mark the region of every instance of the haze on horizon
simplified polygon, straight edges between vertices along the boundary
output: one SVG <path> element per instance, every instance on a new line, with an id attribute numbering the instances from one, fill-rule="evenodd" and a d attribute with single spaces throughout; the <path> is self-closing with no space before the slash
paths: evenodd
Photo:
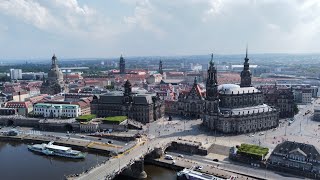
<path id="1" fill-rule="evenodd" d="M 208 54 L 213 51 L 218 54 L 243 54 L 248 42 L 250 53 L 320 53 L 320 1 L 316 0 L 211 0 L 110 0 L 107 1 L 92 0 L 1 0 L 0 4 L 0 59 L 21 58 L 46 58 L 51 57 L 52 53 L 56 53 L 58 57 L 69 58 L 76 58 L 95 57 L 99 58 L 112 57 L 117 57 L 121 54 L 128 56 L 163 56 Z"/>

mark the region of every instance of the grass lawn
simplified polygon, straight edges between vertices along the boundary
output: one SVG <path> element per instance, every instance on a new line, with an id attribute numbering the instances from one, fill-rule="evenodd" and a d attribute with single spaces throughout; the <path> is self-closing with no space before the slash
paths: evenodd
<path id="1" fill-rule="evenodd" d="M 76 120 L 82 122 L 86 122 L 90 121 L 95 118 L 96 118 L 96 115 L 92 114 L 88 115 L 83 115 L 76 118 Z"/>
<path id="2" fill-rule="evenodd" d="M 103 122 L 106 123 L 114 123 L 119 124 L 123 121 L 127 119 L 127 116 L 114 116 L 110 117 L 107 117 L 103 119 Z"/>
<path id="3" fill-rule="evenodd" d="M 238 152 L 242 154 L 246 154 L 250 156 L 250 155 L 257 156 L 266 156 L 268 154 L 269 150 L 268 148 L 263 147 L 255 145 L 247 144 L 240 144 L 242 145 L 238 148 Z"/>

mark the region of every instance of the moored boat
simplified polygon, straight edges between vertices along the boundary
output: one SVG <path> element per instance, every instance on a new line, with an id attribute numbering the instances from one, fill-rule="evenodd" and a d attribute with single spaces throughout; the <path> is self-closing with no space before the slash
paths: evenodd
<path id="1" fill-rule="evenodd" d="M 81 159 L 85 158 L 85 153 L 80 152 L 82 151 L 73 150 L 69 147 L 54 145 L 53 144 L 54 142 L 52 141 L 47 144 L 44 143 L 42 144 L 28 145 L 28 149 L 32 151 L 38 152 L 47 155 L 53 155 L 70 158 Z"/>

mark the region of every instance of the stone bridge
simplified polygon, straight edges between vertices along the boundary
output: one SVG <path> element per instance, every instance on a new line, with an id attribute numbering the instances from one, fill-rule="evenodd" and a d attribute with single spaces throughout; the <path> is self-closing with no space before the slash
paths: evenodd
<path id="1" fill-rule="evenodd" d="M 145 141 L 142 141 L 132 148 L 123 153 L 116 156 L 112 158 L 108 161 L 94 169 L 86 173 L 81 174 L 79 177 L 73 178 L 68 178 L 71 179 L 90 180 L 113 179 L 117 175 L 121 173 L 123 175 L 138 179 L 142 179 L 148 177 L 144 170 L 144 157 L 146 156 L 156 158 L 160 158 L 163 154 L 165 149 L 170 146 L 172 141 L 176 140 L 176 138 L 156 138 L 154 139 L 149 139 Z"/>

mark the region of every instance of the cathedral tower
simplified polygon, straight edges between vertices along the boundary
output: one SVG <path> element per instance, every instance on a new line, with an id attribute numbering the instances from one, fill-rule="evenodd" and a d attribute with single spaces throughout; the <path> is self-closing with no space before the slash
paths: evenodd
<path id="1" fill-rule="evenodd" d="M 159 63 L 159 68 L 158 72 L 162 75 L 163 75 L 162 63 L 161 59 Z"/>
<path id="2" fill-rule="evenodd" d="M 218 90 L 217 75 L 217 71 L 214 65 L 213 58 L 213 53 L 211 56 L 211 59 L 207 73 L 208 78 L 207 76 L 206 89 L 206 96 L 207 100 L 214 100 L 218 98 Z"/>
<path id="3" fill-rule="evenodd" d="M 245 60 L 244 65 L 243 72 L 242 70 L 240 77 L 241 75 L 241 80 L 240 87 L 249 87 L 253 86 L 251 84 L 251 79 L 252 75 L 249 69 L 249 65 L 248 60 L 249 62 L 248 53 L 248 46 L 246 49 L 246 56 L 244 60 Z"/>

